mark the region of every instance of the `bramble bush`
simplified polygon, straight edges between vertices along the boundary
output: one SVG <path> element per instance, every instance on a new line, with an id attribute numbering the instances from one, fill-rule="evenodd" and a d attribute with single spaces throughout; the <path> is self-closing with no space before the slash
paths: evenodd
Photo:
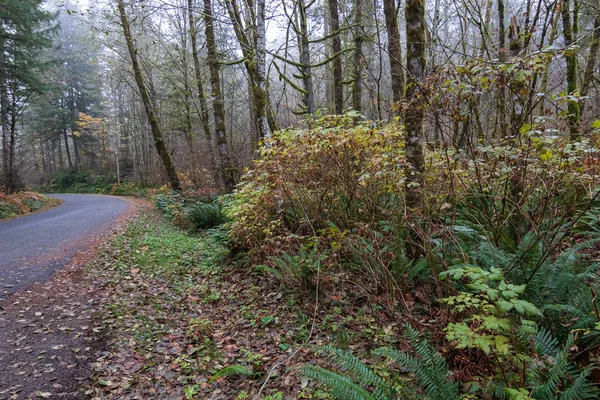
<path id="1" fill-rule="evenodd" d="M 227 225 L 234 246 L 248 250 L 260 272 L 269 274 L 294 290 L 312 290 L 318 278 L 322 294 L 332 293 L 342 286 L 348 295 L 375 296 L 412 315 L 413 320 L 429 320 L 435 323 L 433 340 L 453 351 L 446 353 L 450 366 L 471 365 L 459 375 L 463 391 L 487 383 L 481 390 L 503 398 L 527 398 L 533 393 L 560 394 L 595 393 L 589 382 L 591 368 L 580 368 L 568 352 L 575 342 L 579 348 L 578 359 L 598 359 L 600 320 L 598 297 L 600 282 L 597 239 L 600 232 L 599 152 L 593 131 L 586 139 L 570 144 L 559 131 L 560 123 L 546 117 L 532 118 L 514 137 L 475 143 L 467 151 L 446 145 L 426 149 L 425 208 L 417 215 L 408 215 L 403 202 L 405 161 L 402 129 L 397 123 L 375 128 L 350 115 L 329 116 L 313 122 L 312 129 L 297 129 L 275 133 L 271 147 L 265 147 L 251 170 L 247 171 L 224 211 L 231 220 Z M 541 353 L 522 341 L 532 337 L 556 341 L 550 354 L 561 358 L 561 368 L 539 366 Z M 409 218 L 419 228 L 424 258 L 410 261 L 403 252 Z M 430 306 L 411 309 L 405 295 L 429 297 Z M 477 285 L 465 278 L 467 269 L 483 277 Z M 476 302 L 458 310 L 456 300 Z M 503 370 L 512 375 L 500 377 Z"/>

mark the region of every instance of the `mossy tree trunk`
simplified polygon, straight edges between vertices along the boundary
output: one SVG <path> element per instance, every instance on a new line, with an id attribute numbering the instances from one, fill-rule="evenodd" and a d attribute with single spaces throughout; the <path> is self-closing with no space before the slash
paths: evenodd
<path id="1" fill-rule="evenodd" d="M 426 63 L 426 35 L 425 0 L 407 0 L 405 8 L 407 51 L 407 77 L 406 98 L 410 101 L 404 118 L 406 132 L 405 147 L 407 163 L 405 174 L 406 207 L 411 218 L 409 229 L 409 237 L 407 241 L 407 256 L 413 259 L 419 258 L 423 253 L 422 241 L 419 228 L 414 218 L 419 216 L 422 212 L 424 207 L 424 160 L 423 147 L 424 109 L 418 96 L 420 86 L 424 83 Z"/>
<path id="2" fill-rule="evenodd" d="M 363 61 L 363 54 L 362 47 L 364 39 L 363 36 L 363 12 L 362 8 L 363 8 L 362 0 L 355 0 L 355 16 L 354 39 L 354 44 L 355 48 L 354 53 L 354 58 L 353 62 L 354 66 L 352 92 L 352 101 L 353 109 L 359 112 L 362 112 L 362 83 Z"/>
<path id="3" fill-rule="evenodd" d="M 242 18 L 242 12 L 236 0 L 230 0 L 225 3 L 229 16 L 232 21 L 235 35 L 241 48 L 248 77 L 249 91 L 252 98 L 252 115 L 258 129 L 258 138 L 268 142 L 273 131 L 278 130 L 275 116 L 271 109 L 267 88 L 266 71 L 266 25 L 265 0 L 259 0 L 255 3 L 251 1 L 247 2 L 246 14 L 249 18 Z"/>
<path id="4" fill-rule="evenodd" d="M 397 16 L 397 10 L 395 0 L 383 0 L 383 7 L 386 23 L 386 28 L 388 39 L 388 53 L 390 66 L 392 93 L 392 99 L 395 104 L 399 102 L 404 98 L 405 82 L 402 60 L 400 37 Z"/>
<path id="5" fill-rule="evenodd" d="M 508 130 L 506 114 L 506 86 L 508 82 L 508 78 L 505 73 L 501 73 L 499 79 L 498 91 L 496 105 L 496 110 L 500 134 L 501 138 L 506 138 L 508 134 Z M 498 55 L 500 62 L 506 62 L 507 57 L 505 21 L 504 0 L 497 0 L 498 26 L 499 43 L 498 48 Z"/>
<path id="6" fill-rule="evenodd" d="M 342 60 L 340 56 L 333 58 L 333 77 L 334 99 L 334 105 L 335 113 L 339 115 L 343 113 L 344 98 L 343 97 L 343 73 Z M 340 28 L 338 1 L 336 0 L 328 0 L 328 4 L 332 38 L 331 39 L 332 53 L 335 55 L 341 53 L 341 39 L 339 34 Z"/>
<path id="7" fill-rule="evenodd" d="M 137 54 L 137 50 L 134 45 L 130 27 L 130 23 L 126 14 L 125 5 L 123 0 L 118 0 L 117 5 L 119 11 L 121 23 L 132 64 L 135 79 L 150 126 L 155 146 L 158 153 L 166 170 L 169 182 L 173 190 L 182 190 L 171 155 L 168 150 L 165 142 L 163 133 L 151 98 L 142 73 Z"/>
<path id="8" fill-rule="evenodd" d="M 191 46 L 194 69 L 195 83 L 198 95 L 199 107 L 199 115 L 208 148 L 210 164 L 213 174 L 213 178 L 217 186 L 220 186 L 221 181 L 215 156 L 212 133 L 209 123 L 209 119 L 208 106 L 206 100 L 203 80 L 198 52 L 197 35 L 197 25 L 194 16 L 194 0 L 188 0 L 188 18 Z"/>
<path id="9" fill-rule="evenodd" d="M 585 98 L 588 94 L 594 77 L 594 72 L 598 55 L 598 51 L 600 47 L 600 10 L 595 10 L 593 35 L 586 63 L 581 91 L 581 114 L 583 114 L 585 105 Z"/>
<path id="10" fill-rule="evenodd" d="M 574 43 L 574 27 L 571 21 L 571 9 L 570 0 L 563 0 L 561 9 L 563 28 L 563 35 L 566 49 L 564 55 L 566 63 L 567 96 L 576 96 L 578 91 L 577 74 L 577 55 L 575 49 L 569 49 Z M 567 100 L 570 141 L 577 141 L 581 139 L 580 120 L 580 109 L 578 100 L 571 98 Z"/>
<path id="11" fill-rule="evenodd" d="M 302 67 L 300 68 L 304 91 L 303 95 L 304 111 L 310 116 L 314 115 L 315 107 L 315 103 L 313 86 L 311 60 L 309 44 L 308 22 L 307 15 L 307 8 L 303 0 L 298 0 L 299 20 L 299 30 L 298 34 L 299 38 L 299 48 L 300 52 L 299 57 Z"/>
<path id="12" fill-rule="evenodd" d="M 207 59 L 210 72 L 210 78 L 212 90 L 213 109 L 215 124 L 215 132 L 217 145 L 221 166 L 221 170 L 224 187 L 227 192 L 233 191 L 235 184 L 235 177 L 230 155 L 226 132 L 225 117 L 223 98 L 221 91 L 220 72 L 220 64 L 218 58 L 215 40 L 214 25 L 214 18 L 212 8 L 211 0 L 204 0 L 204 9 L 205 31 L 207 50 Z"/>

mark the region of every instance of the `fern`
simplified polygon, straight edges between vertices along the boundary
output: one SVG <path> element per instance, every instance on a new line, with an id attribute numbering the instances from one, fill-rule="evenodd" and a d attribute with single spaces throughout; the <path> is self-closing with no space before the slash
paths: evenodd
<path id="1" fill-rule="evenodd" d="M 325 354 L 341 371 L 352 377 L 355 383 L 362 387 L 373 387 L 372 393 L 373 399 L 381 400 L 385 400 L 390 398 L 393 391 L 385 381 L 379 376 L 368 366 L 363 363 L 359 358 L 344 350 L 337 348 L 326 346 L 320 348 L 320 352 Z"/>
<path id="2" fill-rule="evenodd" d="M 204 203 L 194 204 L 187 206 L 186 213 L 190 222 L 194 225 L 197 230 L 204 230 L 217 227 L 224 223 L 226 219 L 222 207 L 217 201 L 213 203 Z"/>
<path id="3" fill-rule="evenodd" d="M 245 366 L 241 365 L 232 365 L 224 368 L 220 370 L 212 376 L 209 382 L 211 383 L 215 381 L 226 377 L 239 375 L 243 376 L 247 376 L 252 375 L 253 372 Z"/>
<path id="4" fill-rule="evenodd" d="M 314 365 L 306 365 L 302 370 L 303 375 L 322 384 L 327 387 L 335 399 L 342 400 L 389 400 L 385 397 L 377 398 L 373 396 L 359 385 L 352 381 L 352 380 L 349 376 L 331 371 Z"/>
<path id="5" fill-rule="evenodd" d="M 404 333 L 413 347 L 418 357 L 413 357 L 407 353 L 388 348 L 383 348 L 373 351 L 374 354 L 385 356 L 397 362 L 409 370 L 409 372 L 415 376 L 432 400 L 450 400 L 459 398 L 458 389 L 458 383 L 451 380 L 448 366 L 445 360 L 427 341 L 423 339 L 417 330 L 411 326 L 408 326 Z"/>
<path id="6" fill-rule="evenodd" d="M 555 357 L 558 351 L 558 342 L 556 338 L 551 335 L 549 331 L 542 327 L 538 331 L 534 337 L 534 340 L 537 354 L 543 356 L 548 356 Z"/>
<path id="7" fill-rule="evenodd" d="M 532 397 L 538 400 L 552 400 L 558 398 L 567 400 L 572 399 L 579 399 L 598 398 L 598 390 L 592 382 L 588 381 L 588 377 L 592 370 L 596 368 L 595 366 L 590 366 L 583 370 L 580 369 L 568 361 L 569 352 L 575 341 L 575 336 L 571 334 L 561 349 L 557 351 L 554 363 L 548 372 L 544 383 L 541 383 L 541 375 L 539 371 L 534 371 L 533 378 L 538 380 L 538 382 L 533 382 L 534 388 L 532 393 Z M 547 336 L 544 340 L 548 341 Z"/>

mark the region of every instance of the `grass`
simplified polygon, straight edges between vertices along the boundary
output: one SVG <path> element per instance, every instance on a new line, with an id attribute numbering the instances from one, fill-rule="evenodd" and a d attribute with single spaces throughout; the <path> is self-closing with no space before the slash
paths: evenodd
<path id="1" fill-rule="evenodd" d="M 319 398 L 313 388 L 298 386 L 300 366 L 315 358 L 310 346 L 339 341 L 362 348 L 375 337 L 383 339 L 386 328 L 390 323 L 368 309 L 363 314 L 350 299 L 333 314 L 330 307 L 322 307 L 316 315 L 311 304 L 301 301 L 296 302 L 293 294 L 272 283 L 269 277 L 261 273 L 253 273 L 247 268 L 227 264 L 228 248 L 217 235 L 192 233 L 175 227 L 167 218 L 159 218 L 156 212 L 145 211 L 133 221 L 92 266 L 91 271 L 106 290 L 96 295 L 103 300 L 101 315 L 110 332 L 109 347 L 112 356 L 99 360 L 95 365 L 95 385 L 90 388 L 93 398 L 137 398 L 209 398 L 218 392 L 232 399 L 256 396 L 270 370 L 281 360 L 293 355 L 281 376 L 271 375 L 260 398 L 286 393 L 295 398 Z M 218 372 L 232 366 L 242 366 L 250 375 L 219 376 Z M 313 315 L 317 318 L 314 333 L 311 328 Z M 369 332 L 363 340 L 359 332 Z"/>

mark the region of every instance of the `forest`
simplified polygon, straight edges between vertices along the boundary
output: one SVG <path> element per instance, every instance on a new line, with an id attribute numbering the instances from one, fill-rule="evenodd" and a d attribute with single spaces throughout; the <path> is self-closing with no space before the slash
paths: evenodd
<path id="1" fill-rule="evenodd" d="M 0 0 L 0 114 L 1 136 L 0 220 L 3 198 L 20 193 L 86 193 L 126 196 L 145 205 L 91 268 L 106 281 L 100 318 L 107 321 L 112 355 L 98 358 L 86 394 L 93 398 L 322 399 L 596 399 L 600 394 L 600 117 L 600 2 L 591 0 Z"/>

